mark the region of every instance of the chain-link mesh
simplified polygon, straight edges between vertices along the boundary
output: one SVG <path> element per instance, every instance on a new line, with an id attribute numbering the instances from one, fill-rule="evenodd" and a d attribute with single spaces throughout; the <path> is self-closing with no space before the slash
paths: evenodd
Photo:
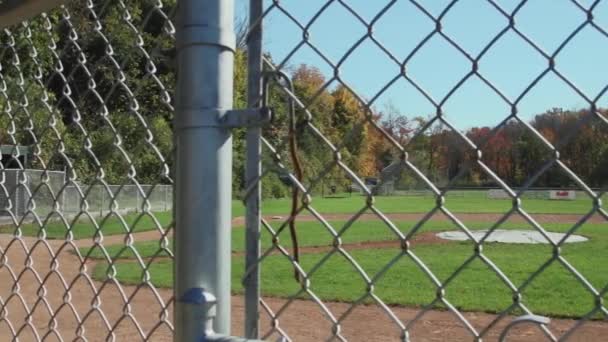
<path id="1" fill-rule="evenodd" d="M 4 28 L 0 35 L 0 142 L 2 149 L 0 186 L 2 203 L 0 251 L 0 341 L 32 341 L 171 340 L 173 328 L 171 317 L 172 294 L 150 276 L 150 268 L 173 258 L 168 239 L 172 234 L 172 182 L 169 165 L 172 146 L 171 122 L 173 114 L 172 101 L 174 85 L 174 28 L 171 21 L 176 1 L 106 1 L 74 1 L 18 25 Z M 147 249 L 138 250 L 137 243 L 147 243 Z"/>
<path id="2" fill-rule="evenodd" d="M 86 198 L 89 213 L 93 214 L 97 213 L 100 217 L 108 213 L 113 197 L 118 206 L 116 210 L 127 213 L 141 211 L 146 198 L 151 211 L 157 211 L 166 212 L 170 210 L 172 205 L 173 189 L 171 185 L 142 185 L 138 187 L 133 185 L 94 185 L 89 187 L 82 184 L 75 186 L 69 186 L 62 189 L 66 181 L 66 173 L 61 171 L 5 169 L 5 183 L 9 197 L 2 199 L 2 209 L 10 204 L 12 208 L 12 213 L 20 217 L 24 216 L 29 209 L 29 205 L 35 205 L 36 214 L 44 218 L 55 209 L 55 203 L 59 206 L 58 210 L 67 215 L 80 213 L 83 198 L 80 194 L 80 189 L 89 194 Z M 4 216 L 9 224 L 11 211 L 7 211 Z M 24 188 L 19 186 L 22 177 L 26 180 Z M 139 193 L 139 188 L 148 195 L 144 197 Z M 30 194 L 25 189 L 39 189 Z M 106 196 L 109 189 L 111 196 Z M 53 196 L 61 192 L 61 196 Z"/>
<path id="3" fill-rule="evenodd" d="M 593 184 L 579 173 L 584 169 L 606 176 L 606 164 L 574 165 L 570 153 L 585 154 L 597 140 L 578 150 L 567 149 L 568 143 L 589 129 L 605 140 L 606 112 L 598 105 L 608 89 L 604 81 L 598 91 L 590 92 L 573 81 L 558 58 L 584 30 L 597 36 L 597 44 L 607 44 L 608 33 L 597 17 L 605 2 L 562 1 L 581 19 L 550 52 L 516 23 L 531 1 L 521 1 L 509 7 L 493 0 L 479 0 L 505 23 L 477 52 L 442 27 L 462 1 L 449 1 L 438 11 L 427 2 L 411 0 L 374 1 L 375 13 L 363 12 L 354 0 L 325 0 L 310 16 L 293 10 L 287 1 L 266 1 L 263 17 L 251 20 L 259 24 L 275 16 L 297 29 L 296 44 L 281 56 L 265 56 L 264 97 L 258 103 L 274 108 L 275 122 L 264 130 L 263 191 L 265 197 L 294 197 L 288 209 L 285 200 L 265 202 L 262 238 L 263 251 L 256 263 L 241 269 L 239 247 L 235 245 L 235 268 L 248 276 L 262 269 L 262 337 L 296 340 L 496 339 L 514 316 L 537 313 L 568 318 L 518 332 L 519 339 L 601 339 L 607 310 L 603 301 L 608 290 L 601 233 L 608 216 L 600 198 L 606 194 L 606 181 Z M 3 29 L 0 38 L 0 148 L 2 155 L 0 234 L 0 340 L 171 340 L 172 332 L 172 285 L 172 228 L 171 127 L 175 62 L 173 15 L 175 0 L 86 0 L 69 4 L 21 24 Z M 520 112 L 521 104 L 551 76 L 579 97 L 586 108 L 568 130 L 554 136 L 530 123 Z M 447 103 L 473 81 L 485 86 L 510 112 L 480 140 L 458 130 L 460 120 L 446 115 Z M 480 66 L 507 34 L 515 37 L 544 64 L 514 96 L 505 92 Z M 381 97 L 403 83 L 430 104 L 433 114 L 409 134 L 382 123 L 375 108 Z M 493 138 L 514 125 L 523 129 L 529 142 L 538 144 L 535 168 L 517 183 L 504 176 L 501 163 L 486 158 L 495 147 Z M 452 82 L 445 81 L 443 94 L 425 88 L 425 74 L 413 76 L 411 66 L 431 42 L 439 40 L 455 51 L 467 71 Z M 404 3 L 430 26 L 428 32 L 414 42 L 406 53 L 397 53 L 374 32 L 383 20 Z M 359 93 L 343 70 L 363 45 L 375 50 L 377 58 L 357 67 L 372 69 L 383 63 L 397 70 L 378 90 Z M 335 10 L 360 28 L 351 39 L 335 43 L 350 45 L 336 59 L 317 43 L 311 33 L 319 20 L 335 15 Z M 542 248 L 503 247 L 486 242 L 492 233 L 513 223 L 533 229 L 548 243 Z M 560 184 L 575 189 L 578 202 L 534 208 L 552 190 L 532 191 L 549 172 L 561 174 Z M 492 200 L 486 191 L 477 194 L 457 189 L 472 172 L 482 176 L 509 204 L 496 209 L 470 208 L 476 197 Z M 438 166 L 420 156 L 419 146 L 433 143 L 435 137 L 450 139 L 437 154 L 460 155 L 460 163 L 441 177 L 436 174 Z M 458 245 L 436 241 L 429 235 L 436 222 L 464 233 L 470 240 Z M 301 51 L 306 49 L 328 73 L 323 77 L 313 72 L 291 73 Z M 326 181 L 333 196 L 348 188 L 353 200 L 347 209 L 337 202 L 321 202 Z M 401 184 L 411 190 L 392 206 L 382 198 Z M 383 159 L 362 163 L 355 157 L 364 155 L 373 140 Z M 574 233 L 586 235 L 592 242 L 572 248 L 565 244 Z M 400 211 L 415 201 L 414 196 L 429 200 L 413 210 Z M 565 235 L 553 239 L 556 221 Z M 237 67 L 236 86 L 243 78 Z M 246 202 L 255 196 L 245 192 Z M 482 284 L 492 278 L 495 285 Z"/>
<path id="4" fill-rule="evenodd" d="M 374 3 L 375 13 L 364 12 L 361 2 L 344 0 L 315 2 L 307 12 L 295 10 L 293 1 L 264 1 L 264 15 L 253 20 L 252 32 L 259 24 L 280 23 L 280 29 L 264 29 L 265 41 L 278 44 L 285 51 L 264 56 L 265 99 L 259 101 L 274 108 L 274 124 L 264 132 L 263 176 L 260 180 L 266 197 L 298 196 L 293 210 L 275 208 L 271 200 L 262 206 L 262 253 L 255 264 L 247 265 L 243 285 L 248 287 L 252 272 L 261 271 L 261 338 L 275 339 L 281 336 L 290 340 L 495 340 L 515 315 L 543 313 L 551 316 L 551 310 L 537 303 L 560 302 L 562 307 L 584 306 L 575 313 L 563 311 L 563 316 L 579 320 L 559 320 L 518 332 L 517 340 L 602 339 L 607 308 L 604 304 L 608 279 L 593 276 L 606 251 L 594 253 L 590 246 L 587 255 L 570 254 L 564 241 L 590 223 L 606 226 L 608 214 L 601 201 L 606 188 L 593 188 L 574 171 L 571 156 L 560 154 L 569 141 L 589 127 L 606 132 L 608 121 L 598 103 L 608 90 L 605 77 L 598 93 L 586 92 L 569 79 L 557 58 L 583 30 L 593 31 L 598 45 L 608 45 L 607 29 L 596 21 L 602 2 L 563 1 L 571 7 L 571 15 L 582 18 L 552 52 L 544 49 L 516 24 L 530 1 L 521 1 L 507 9 L 500 1 L 478 1 L 476 6 L 486 6 L 505 23 L 475 54 L 442 28 L 446 19 L 459 5 L 460 1 L 447 1 L 442 10 L 436 11 L 425 1 L 397 0 Z M 520 104 L 550 76 L 579 96 L 585 108 L 573 129 L 553 138 L 534 126 L 519 111 Z M 499 124 L 492 128 L 486 138 L 475 141 L 445 114 L 445 104 L 470 82 L 481 83 L 509 109 Z M 524 88 L 514 96 L 506 95 L 479 66 L 506 35 L 512 35 L 545 63 L 539 73 L 530 76 Z M 491 138 L 517 124 L 543 152 L 531 157 L 541 162 L 519 185 L 502 179 L 496 165 L 483 154 L 492 147 Z M 405 139 L 381 123 L 376 110 L 378 99 L 400 82 L 431 104 L 434 114 Z M 466 72 L 442 93 L 424 90 L 425 74 L 413 76 L 408 68 L 432 40 L 440 40 L 454 51 Z M 429 29 L 418 41 L 402 43 L 413 48 L 398 55 L 374 33 L 385 17 L 403 10 L 402 5 L 408 5 L 409 14 L 428 22 Z M 459 149 L 442 152 L 463 155 L 463 166 L 442 182 L 431 174 L 436 167 L 420 164 L 418 143 L 442 132 L 456 138 L 448 145 Z M 570 210 L 549 201 L 546 209 L 535 209 L 529 199 L 538 198 L 530 190 L 550 170 L 563 174 L 566 180 L 555 187 L 574 186 L 582 205 L 576 215 L 562 216 Z M 369 75 L 382 64 L 390 64 L 396 72 L 375 92 L 358 92 L 343 69 L 363 45 L 375 51 L 374 59 L 358 60 L 357 68 Z M 459 198 L 472 194 L 457 189 L 473 169 L 491 181 L 493 188 L 508 198 L 503 208 L 485 210 L 484 204 L 492 205 L 490 198 L 458 207 Z M 366 180 L 367 172 L 350 157 L 365 149 L 353 150 L 353 139 L 371 144 L 374 136 L 387 145 L 388 162 L 378 172 L 377 183 Z M 505 247 L 485 242 L 492 232 L 514 222 L 539 233 L 548 247 Z M 391 207 L 376 190 L 402 173 L 408 175 L 420 193 L 433 195 L 419 209 L 407 210 L 416 199 L 408 195 Z M 431 238 L 427 229 L 437 222 L 466 234 L 468 241 L 454 247 Z M 344 201 L 327 202 L 321 196 L 336 179 L 347 180 L 334 191 L 339 195 L 356 188 L 350 210 L 342 208 Z M 338 37 L 333 43 L 340 46 L 353 42 L 336 57 L 325 51 L 312 32 Z M 322 20 L 334 22 L 336 32 L 347 22 L 360 29 L 341 36 L 334 32 L 320 32 L 317 27 Z M 547 235 L 559 221 L 564 236 L 556 240 Z M 328 94 L 344 99 L 341 108 L 329 102 Z M 558 285 L 567 283 L 572 288 L 558 295 Z M 501 289 L 497 292 L 483 285 L 484 279 Z M 308 74 L 297 68 L 299 63 L 309 64 Z M 592 167 L 606 173 L 598 158 Z M 473 232 L 481 227 L 486 229 L 481 238 Z M 393 27 L 392 35 L 409 36 Z M 255 194 L 248 193 L 244 201 L 255 201 Z M 541 197 L 548 198 L 548 190 L 543 190 Z M 314 72 L 313 65 L 327 73 Z M 477 196 L 486 199 L 485 189 Z M 348 101 L 356 103 L 344 110 Z M 539 22 L 554 20 L 538 17 Z M 336 131 L 342 124 L 348 129 Z M 487 212 L 486 216 L 470 214 Z"/>

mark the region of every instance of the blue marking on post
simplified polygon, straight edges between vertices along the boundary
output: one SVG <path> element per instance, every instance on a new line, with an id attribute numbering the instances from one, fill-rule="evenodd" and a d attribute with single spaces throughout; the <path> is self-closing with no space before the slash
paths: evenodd
<path id="1" fill-rule="evenodd" d="M 208 302 L 208 299 L 203 288 L 191 288 L 185 292 L 180 299 L 180 302 L 191 304 L 204 304 Z"/>

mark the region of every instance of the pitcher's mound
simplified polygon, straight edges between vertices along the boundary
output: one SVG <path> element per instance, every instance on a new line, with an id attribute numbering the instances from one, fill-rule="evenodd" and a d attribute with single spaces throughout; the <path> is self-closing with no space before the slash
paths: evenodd
<path id="1" fill-rule="evenodd" d="M 507 230 L 497 229 L 489 235 L 484 242 L 514 243 L 525 244 L 549 244 L 549 242 L 540 232 L 533 230 Z M 466 241 L 471 239 L 462 231 L 448 231 L 437 234 L 438 237 L 443 239 L 459 241 Z M 583 242 L 588 240 L 587 238 L 579 235 L 570 235 L 565 242 L 570 243 Z M 556 243 L 560 241 L 564 238 L 565 234 L 552 232 L 547 232 L 547 236 Z M 487 234 L 488 230 L 478 230 L 474 231 L 470 231 L 477 241 Z"/>

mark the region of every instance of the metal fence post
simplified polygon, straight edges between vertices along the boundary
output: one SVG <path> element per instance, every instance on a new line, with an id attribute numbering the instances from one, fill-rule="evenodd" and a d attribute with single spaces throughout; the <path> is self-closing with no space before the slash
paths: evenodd
<path id="1" fill-rule="evenodd" d="M 232 108 L 233 94 L 234 33 L 233 26 L 234 5 L 232 0 L 181 0 L 179 4 L 177 27 L 178 81 L 176 97 L 177 109 L 175 127 L 176 158 L 175 257 L 174 275 L 175 315 L 175 341 L 203 341 L 207 339 L 209 326 L 204 326 L 210 316 L 214 315 L 213 328 L 218 334 L 228 334 L 230 329 L 231 281 L 231 197 L 232 141 L 230 129 L 220 123 L 226 111 Z M 216 301 L 215 312 L 208 312 L 209 306 L 205 298 L 212 298 Z"/>
<path id="2" fill-rule="evenodd" d="M 249 272 L 244 280 L 245 296 L 245 337 L 252 339 L 259 338 L 259 328 L 260 270 L 258 261 L 260 253 L 261 185 L 259 178 L 262 172 L 261 161 L 261 127 L 251 127 L 247 130 L 246 141 L 247 145 L 246 168 L 246 187 L 249 191 L 246 200 L 246 268 Z M 261 76 L 262 72 L 262 23 L 257 21 L 262 17 L 263 9 L 263 0 L 251 0 L 249 17 L 251 30 L 248 37 L 248 107 L 253 108 L 260 107 L 262 92 Z"/>
<path id="3" fill-rule="evenodd" d="M 163 186 L 162 188 L 164 189 L 163 193 L 163 205 L 165 213 L 167 210 L 168 212 L 168 207 L 169 197 L 168 199 L 169 187 L 167 186 Z"/>
<path id="4" fill-rule="evenodd" d="M 140 197 L 139 190 L 136 186 L 135 188 L 135 195 L 136 193 L 135 200 L 136 200 L 135 207 L 135 212 L 138 213 L 140 212 L 139 208 L 140 206 Z"/>
<path id="5" fill-rule="evenodd" d="M 66 199 L 67 185 L 67 169 L 68 168 L 64 167 L 63 178 L 63 182 L 60 188 L 61 191 L 62 189 L 61 198 L 60 210 L 63 212 L 67 211 Z"/>
<path id="6" fill-rule="evenodd" d="M 14 209 L 14 213 L 17 217 L 19 214 L 19 204 L 18 206 L 19 200 L 19 195 L 18 193 L 20 190 L 18 186 L 18 170 L 15 170 L 14 175 L 14 193 L 10 195 L 13 196 L 14 200 L 14 206 L 13 211 Z"/>
<path id="7" fill-rule="evenodd" d="M 100 208 L 100 217 L 103 217 L 103 212 L 105 205 L 105 190 L 101 185 L 100 188 L 99 186 L 101 193 Z"/>

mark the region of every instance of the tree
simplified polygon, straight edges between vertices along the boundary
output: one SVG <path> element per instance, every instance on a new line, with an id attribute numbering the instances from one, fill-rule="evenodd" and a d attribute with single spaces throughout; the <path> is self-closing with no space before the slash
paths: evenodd
<path id="1" fill-rule="evenodd" d="M 29 79 L 24 79 L 23 83 L 16 79 L 4 76 L 0 80 L 0 89 L 4 89 L 0 93 L 0 143 L 4 145 L 19 145 L 32 147 L 33 158 L 30 159 L 30 165 L 23 165 L 19 166 L 53 170 L 62 168 L 65 164 L 65 160 L 59 152 L 59 146 L 63 144 L 62 137 L 67 129 L 61 119 L 61 115 L 51 106 L 55 101 L 53 94 L 48 93 L 43 85 Z M 10 161 L 3 160 L 2 163 L 5 167 Z"/>
<path id="2" fill-rule="evenodd" d="M 82 181 L 89 182 L 102 175 L 110 183 L 128 183 L 128 175 L 135 176 L 142 183 L 168 182 L 166 157 L 171 153 L 172 144 L 171 123 L 173 113 L 170 90 L 175 82 L 175 69 L 169 60 L 147 52 L 168 51 L 173 45 L 173 39 L 166 29 L 169 24 L 159 12 L 154 10 L 154 2 L 141 0 L 118 3 L 114 6 L 100 6 L 104 1 L 95 0 L 92 8 L 74 3 L 70 8 L 70 18 L 64 17 L 59 11 L 51 16 L 58 30 L 55 40 L 58 59 L 53 60 L 54 68 L 48 68 L 49 91 L 58 99 L 56 106 L 66 126 L 64 137 L 67 147 L 66 154 L 73 163 L 71 171 L 75 172 Z M 175 4 L 174 0 L 162 3 L 168 13 Z M 61 74 L 56 73 L 60 65 Z"/>
<path id="3" fill-rule="evenodd" d="M 391 101 L 385 104 L 384 108 L 380 114 L 382 128 L 394 139 L 402 146 L 405 146 L 410 139 L 413 132 L 412 125 L 407 116 L 403 115 L 399 110 Z"/>
<path id="4" fill-rule="evenodd" d="M 368 133 L 369 129 L 365 107 L 360 102 L 347 87 L 340 85 L 331 94 L 333 101 L 333 109 L 330 115 L 331 119 L 330 126 L 334 129 L 332 138 L 336 141 L 341 149 L 342 159 L 351 169 L 359 174 L 362 174 L 363 162 L 362 156 L 365 144 L 368 139 Z"/>

